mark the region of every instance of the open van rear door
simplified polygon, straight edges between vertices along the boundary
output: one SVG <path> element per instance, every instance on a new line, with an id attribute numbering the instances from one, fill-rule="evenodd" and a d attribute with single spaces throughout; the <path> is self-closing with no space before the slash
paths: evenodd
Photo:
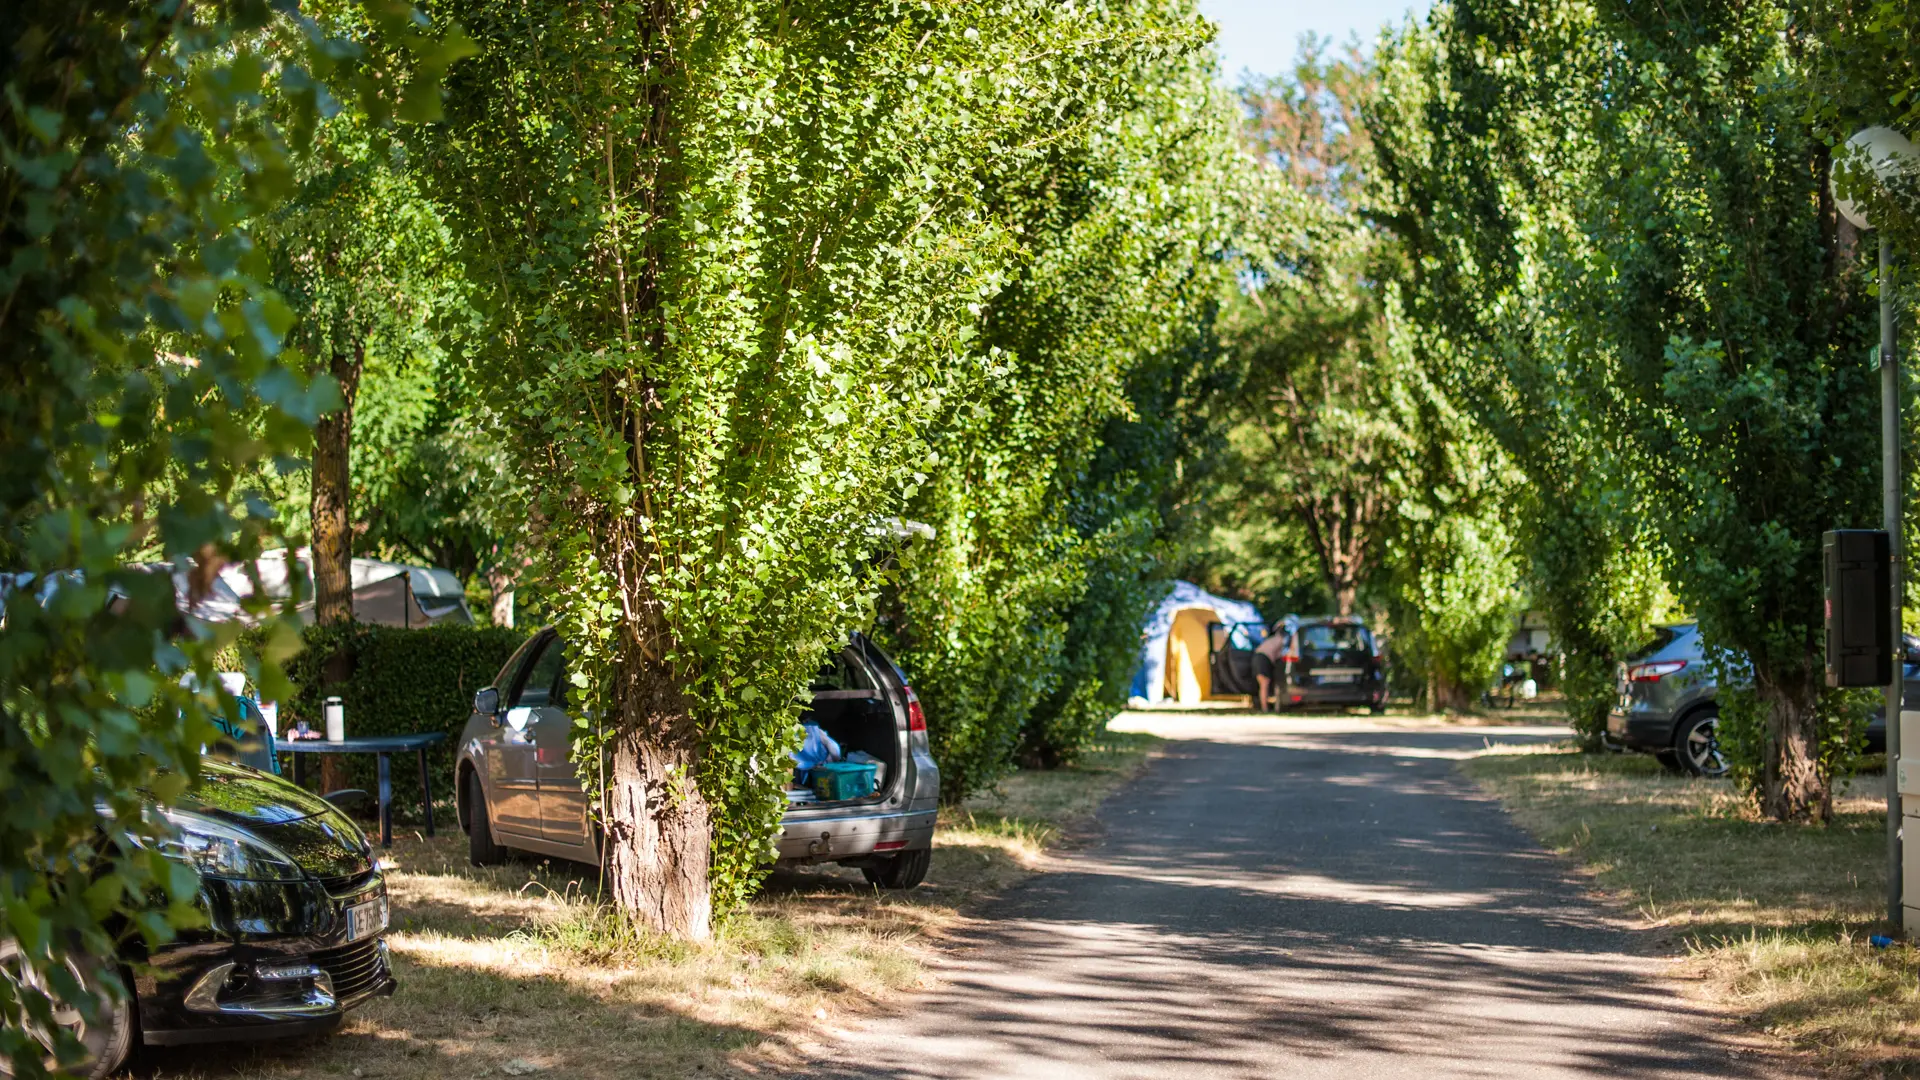
<path id="1" fill-rule="evenodd" d="M 1263 629 L 1259 624 L 1247 623 L 1224 624 L 1212 621 L 1209 625 L 1209 661 L 1212 694 L 1217 695 L 1251 694 L 1256 690 L 1253 671 L 1253 651 Z"/>

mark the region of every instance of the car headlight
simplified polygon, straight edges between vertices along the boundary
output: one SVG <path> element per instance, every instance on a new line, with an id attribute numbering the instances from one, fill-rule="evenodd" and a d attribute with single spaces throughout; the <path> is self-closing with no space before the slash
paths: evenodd
<path id="1" fill-rule="evenodd" d="M 166 811 L 164 815 L 177 831 L 176 835 L 161 842 L 158 848 L 166 855 L 190 865 L 202 876 L 233 880 L 279 882 L 302 880 L 304 873 L 290 858 L 269 844 L 225 823 L 203 816 L 181 811 Z"/>

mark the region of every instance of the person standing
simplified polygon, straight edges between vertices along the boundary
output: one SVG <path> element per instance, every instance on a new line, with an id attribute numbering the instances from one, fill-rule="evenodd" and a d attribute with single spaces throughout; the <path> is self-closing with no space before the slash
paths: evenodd
<path id="1" fill-rule="evenodd" d="M 1285 674 L 1283 655 L 1288 645 L 1288 635 L 1284 625 L 1276 628 L 1255 647 L 1252 660 L 1257 692 L 1254 712 L 1279 711 L 1279 683 Z M 1269 710 L 1269 700 L 1273 705 Z"/>

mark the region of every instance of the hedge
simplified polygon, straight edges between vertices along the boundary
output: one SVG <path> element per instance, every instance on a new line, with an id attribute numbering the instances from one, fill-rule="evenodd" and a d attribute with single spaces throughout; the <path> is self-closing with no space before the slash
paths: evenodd
<path id="1" fill-rule="evenodd" d="M 348 737 L 444 731 L 448 741 L 429 753 L 430 786 L 437 798 L 451 797 L 451 747 L 469 718 L 473 692 L 489 684 L 506 660 L 528 638 L 525 632 L 508 628 L 449 625 L 410 629 L 356 623 L 305 628 L 302 650 L 283 663 L 296 691 L 292 699 L 280 702 L 279 725 L 283 732 L 305 719 L 313 730 L 325 732 L 321 706 L 326 695 L 342 698 Z M 410 813 L 416 804 L 414 764 L 409 755 L 392 759 L 396 812 Z M 376 760 L 370 755 L 344 755 L 350 786 L 376 791 Z M 351 673 L 344 683 L 326 688 L 322 670 L 326 660 L 342 647 L 352 656 Z M 304 765 L 310 781 L 320 775 L 316 758 L 309 758 Z"/>

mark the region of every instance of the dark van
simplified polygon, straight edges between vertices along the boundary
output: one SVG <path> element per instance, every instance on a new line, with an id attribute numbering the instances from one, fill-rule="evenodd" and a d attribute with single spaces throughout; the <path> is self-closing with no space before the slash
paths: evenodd
<path id="1" fill-rule="evenodd" d="M 1359 616 L 1333 616 L 1289 618 L 1273 630 L 1289 636 L 1277 675 L 1279 702 L 1284 708 L 1367 706 L 1375 715 L 1385 711 L 1387 699 L 1385 666 L 1373 636 Z M 1251 653 L 1261 640 L 1262 627 L 1252 623 L 1214 624 L 1210 626 L 1210 661 L 1214 691 L 1221 693 L 1254 693 L 1255 685 Z"/>

